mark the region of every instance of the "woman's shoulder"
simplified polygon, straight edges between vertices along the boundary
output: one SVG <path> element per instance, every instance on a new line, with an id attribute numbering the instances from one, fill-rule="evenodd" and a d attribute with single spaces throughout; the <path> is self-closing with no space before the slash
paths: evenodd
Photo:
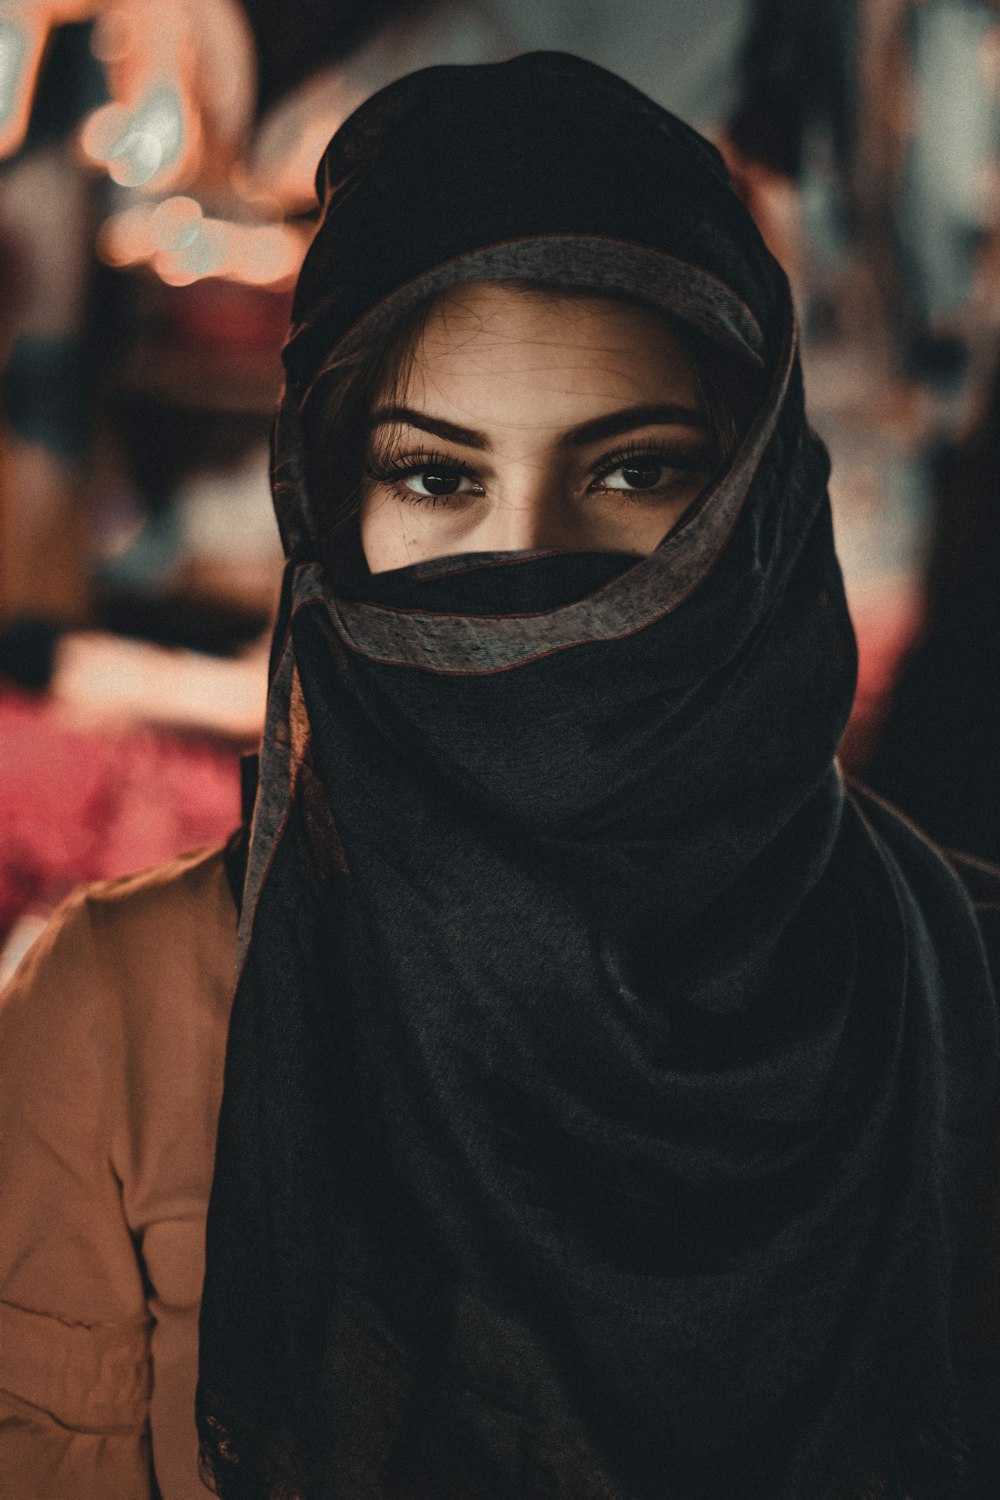
<path id="1" fill-rule="evenodd" d="M 139 872 L 84 885 L 74 892 L 52 917 L 55 924 L 87 921 L 103 946 L 172 939 L 182 936 L 200 949 L 235 942 L 237 912 L 227 858 L 228 845 L 192 851 L 164 863 Z"/>
<path id="2" fill-rule="evenodd" d="M 978 904 L 981 896 L 990 893 L 1000 894 L 1000 870 L 985 861 L 958 851 L 948 850 L 917 825 L 907 813 L 867 786 L 853 779 L 846 779 L 847 802 L 859 816 L 863 824 L 876 839 L 911 866 L 915 863 L 926 869 L 947 867 L 966 889 L 974 904 Z"/>
<path id="3" fill-rule="evenodd" d="M 940 905 L 944 881 L 961 888 L 974 910 L 989 959 L 995 986 L 1000 992 L 1000 867 L 973 855 L 941 846 L 919 828 L 900 810 L 866 787 L 853 783 L 849 787 L 849 797 L 865 823 L 900 859 L 910 884 L 922 891 L 930 908 Z"/>
<path id="4" fill-rule="evenodd" d="M 197 849 L 143 870 L 78 886 L 52 915 L 50 927 L 57 928 L 84 921 L 104 947 L 181 937 L 201 947 L 230 939 L 234 943 L 237 914 L 228 865 L 228 845 L 208 849 Z"/>
<path id="5" fill-rule="evenodd" d="M 3 1009 L 8 1019 L 24 1003 L 37 1011 L 57 1006 L 64 1019 L 92 1010 L 95 1000 L 105 1013 L 114 997 L 128 997 L 140 1014 L 159 992 L 188 988 L 227 1004 L 235 963 L 237 910 L 224 847 L 197 850 L 141 872 L 81 885 L 61 903 L 24 956 L 5 989 Z"/>
<path id="6" fill-rule="evenodd" d="M 1000 914 L 1000 867 L 977 857 L 950 848 L 942 850 L 943 856 L 958 876 L 970 899 L 979 910 L 996 910 Z"/>
<path id="7" fill-rule="evenodd" d="M 121 1186 L 126 1219 L 137 1233 L 154 1223 L 202 1213 L 207 1191 L 235 973 L 237 912 L 223 847 L 180 856 L 153 869 L 80 887 L 58 908 L 0 996 L 0 1091 L 13 1124 L 22 1132 L 37 1115 L 38 1134 L 60 1131 L 58 1149 L 65 1153 L 73 1119 L 85 1137 L 85 1121 L 93 1136 L 82 1171 L 98 1171 L 97 1155 L 112 1164 Z"/>
<path id="8" fill-rule="evenodd" d="M 180 910 L 214 890 L 224 893 L 231 906 L 233 901 L 226 865 L 227 845 L 219 845 L 186 852 L 160 864 L 131 873 L 83 884 L 72 892 L 59 910 L 67 912 L 82 905 L 101 910 L 112 916 L 131 918 L 168 909 Z"/>

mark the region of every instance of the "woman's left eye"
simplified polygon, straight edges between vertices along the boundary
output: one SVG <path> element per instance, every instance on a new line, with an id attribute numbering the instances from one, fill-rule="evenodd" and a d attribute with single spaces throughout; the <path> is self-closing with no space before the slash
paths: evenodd
<path id="1" fill-rule="evenodd" d="M 601 477 L 600 483 L 602 487 L 613 490 L 647 490 L 658 486 L 668 468 L 666 464 L 653 458 L 633 460 L 618 467 Z"/>
<path id="2" fill-rule="evenodd" d="M 661 452 L 631 454 L 627 457 L 610 458 L 591 484 L 593 490 L 628 494 L 654 491 L 679 480 L 696 478 L 708 469 L 704 455 L 697 453 L 667 453 Z"/>

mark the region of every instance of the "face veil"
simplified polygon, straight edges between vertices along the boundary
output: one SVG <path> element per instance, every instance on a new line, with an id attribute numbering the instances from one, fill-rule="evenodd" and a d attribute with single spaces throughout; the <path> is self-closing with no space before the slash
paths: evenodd
<path id="1" fill-rule="evenodd" d="M 855 648 L 832 542 L 825 451 L 807 426 L 788 288 L 705 141 L 618 78 L 569 55 L 532 54 L 500 65 L 429 69 L 396 82 L 359 108 L 332 140 L 318 173 L 322 220 L 298 282 L 274 442 L 273 489 L 287 559 L 241 918 L 239 961 L 208 1228 L 198 1409 L 204 1467 L 222 1496 L 386 1500 L 724 1500 L 849 1500 L 864 1495 L 957 1496 L 972 1468 L 952 1345 L 950 1300 L 995 1092 L 995 1011 L 974 915 L 952 875 L 913 831 L 845 788 L 833 758 L 854 694 Z M 325 380 L 420 300 L 464 281 L 513 279 L 637 298 L 689 326 L 756 372 L 763 398 L 726 467 L 650 557 L 546 551 L 463 555 L 335 582 L 320 556 L 324 501 L 305 482 L 301 411 Z"/>

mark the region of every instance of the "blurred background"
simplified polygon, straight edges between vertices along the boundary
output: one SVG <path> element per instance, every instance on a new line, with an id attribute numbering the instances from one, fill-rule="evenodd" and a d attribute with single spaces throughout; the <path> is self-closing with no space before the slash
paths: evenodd
<path id="1" fill-rule="evenodd" d="M 393 78 L 429 63 L 494 61 L 534 47 L 567 49 L 614 69 L 713 138 L 798 296 L 812 421 L 832 450 L 835 525 L 860 647 L 860 693 L 841 754 L 847 769 L 886 794 L 946 845 L 1000 860 L 1000 9 L 982 0 L 523 0 L 0 0 L 0 979 L 55 904 L 79 880 L 123 874 L 227 835 L 240 817 L 240 754 L 255 747 L 263 715 L 267 637 L 282 563 L 267 485 L 267 441 L 292 286 L 312 229 L 312 173 L 329 135 L 359 102 Z"/>

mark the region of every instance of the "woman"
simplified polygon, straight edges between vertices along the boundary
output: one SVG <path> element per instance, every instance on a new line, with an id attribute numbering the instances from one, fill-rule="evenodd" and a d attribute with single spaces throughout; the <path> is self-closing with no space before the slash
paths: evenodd
<path id="1" fill-rule="evenodd" d="M 825 453 L 806 425 L 788 289 L 706 143 L 624 83 L 580 59 L 539 53 L 504 64 L 412 74 L 366 102 L 333 139 L 319 173 L 323 217 L 297 288 L 274 451 L 274 497 L 288 557 L 240 912 L 238 965 L 208 1218 L 197 1409 L 204 1467 L 221 1495 L 464 1500 L 987 1496 L 995 1489 L 996 1328 L 988 1328 L 991 1268 L 979 1200 L 995 1171 L 997 1012 L 983 944 L 990 926 L 936 850 L 883 806 L 845 788 L 833 758 L 853 694 L 855 653 L 830 531 Z M 199 1293 L 196 1248 L 212 1154 L 233 917 L 217 852 L 76 900 L 7 998 L 9 1071 L 41 1144 L 4 1229 L 12 1443 L 22 1475 L 73 1394 L 25 1352 L 34 1328 L 103 1365 L 105 1435 L 137 1481 L 152 1368 L 152 1455 L 163 1496 L 182 1494 L 178 1424 Z"/>

